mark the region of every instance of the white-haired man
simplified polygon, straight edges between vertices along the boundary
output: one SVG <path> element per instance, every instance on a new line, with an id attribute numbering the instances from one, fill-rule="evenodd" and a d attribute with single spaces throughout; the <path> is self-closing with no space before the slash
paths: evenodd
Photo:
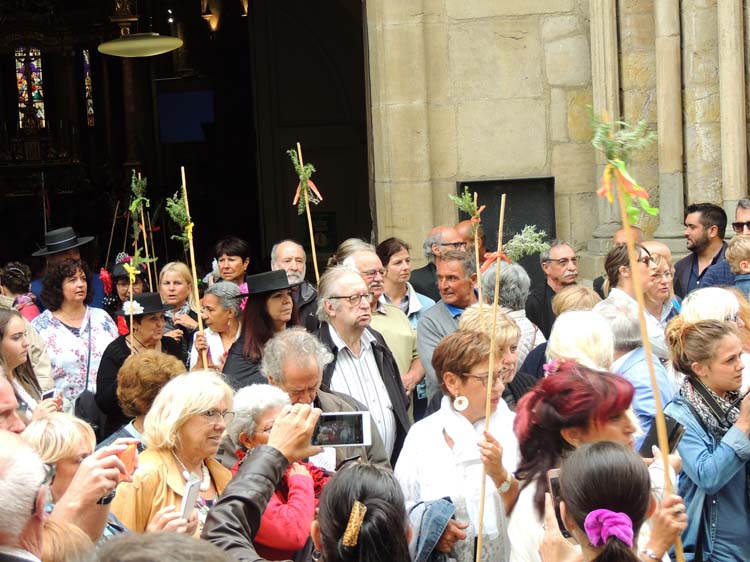
<path id="1" fill-rule="evenodd" d="M 286 273 L 289 283 L 295 285 L 292 291 L 292 297 L 297 307 L 300 324 L 312 331 L 318 328 L 317 311 L 317 291 L 313 284 L 309 283 L 306 279 L 306 253 L 302 245 L 292 239 L 287 239 L 274 244 L 271 250 L 271 271 L 283 269 Z"/>

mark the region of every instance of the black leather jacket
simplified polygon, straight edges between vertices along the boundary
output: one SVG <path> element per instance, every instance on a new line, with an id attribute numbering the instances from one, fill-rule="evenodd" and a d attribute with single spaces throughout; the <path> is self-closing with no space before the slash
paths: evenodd
<path id="1" fill-rule="evenodd" d="M 258 531 L 263 513 L 267 505 L 289 464 L 287 459 L 275 448 L 268 446 L 260 446 L 253 449 L 252 453 L 247 456 L 217 502 L 209 512 L 201 536 L 231 555 L 234 559 L 243 562 L 266 562 L 255 550 L 252 540 Z"/>

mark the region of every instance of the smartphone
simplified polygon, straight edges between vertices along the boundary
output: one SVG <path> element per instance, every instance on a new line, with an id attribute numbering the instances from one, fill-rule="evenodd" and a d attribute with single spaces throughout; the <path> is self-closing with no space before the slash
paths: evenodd
<path id="1" fill-rule="evenodd" d="M 576 539 L 566 528 L 562 520 L 560 509 L 560 487 L 559 480 L 560 468 L 548 470 L 547 475 L 548 485 L 548 489 L 554 503 L 555 514 L 560 532 L 567 540 L 573 544 L 578 544 Z"/>
<path id="2" fill-rule="evenodd" d="M 313 434 L 311 444 L 321 446 L 333 447 L 352 446 L 371 446 L 371 431 L 370 414 L 366 411 L 358 411 L 356 412 L 337 412 L 321 414 Z"/>
<path id="3" fill-rule="evenodd" d="M 56 388 L 49 389 L 51 390 L 45 391 L 42 395 L 42 400 L 51 399 L 55 397 L 57 390 Z"/>
<path id="4" fill-rule="evenodd" d="M 665 419 L 667 430 L 669 449 L 670 454 L 674 452 L 685 433 L 685 427 L 676 420 L 670 416 L 665 414 Z M 652 446 L 658 446 L 658 438 L 657 433 L 656 420 L 653 420 L 649 430 L 639 450 L 639 454 L 645 458 L 653 458 Z"/>
<path id="5" fill-rule="evenodd" d="M 188 519 L 193 511 L 200 492 L 201 479 L 192 473 L 190 478 L 185 485 L 185 490 L 180 509 L 181 515 L 183 519 Z"/>
<path id="6" fill-rule="evenodd" d="M 131 442 L 125 450 L 121 452 L 118 456 L 125 466 L 128 476 L 132 476 L 133 472 L 134 472 L 137 453 L 137 445 Z M 126 476 L 120 473 L 120 481 L 122 481 Z"/>

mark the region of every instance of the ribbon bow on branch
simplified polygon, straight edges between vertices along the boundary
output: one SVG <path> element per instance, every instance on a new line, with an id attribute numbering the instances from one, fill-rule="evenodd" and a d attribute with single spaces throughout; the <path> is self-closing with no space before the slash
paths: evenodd
<path id="1" fill-rule="evenodd" d="M 294 166 L 295 172 L 299 179 L 298 184 L 292 204 L 297 206 L 298 214 L 301 215 L 305 213 L 305 197 L 302 196 L 303 189 L 306 197 L 309 202 L 317 205 L 324 199 L 314 183 L 310 178 L 312 173 L 316 171 L 315 167 L 311 163 L 303 164 L 300 161 L 297 151 L 290 148 L 287 152 Z"/>

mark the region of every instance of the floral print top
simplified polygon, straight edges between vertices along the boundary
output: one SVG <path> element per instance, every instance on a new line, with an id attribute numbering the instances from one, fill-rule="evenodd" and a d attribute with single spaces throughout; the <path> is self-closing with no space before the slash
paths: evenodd
<path id="1" fill-rule="evenodd" d="M 107 346 L 118 336 L 117 326 L 108 314 L 102 309 L 87 307 L 80 329 L 73 330 L 54 317 L 50 311 L 46 310 L 32 321 L 32 325 L 47 343 L 47 351 L 51 364 L 51 369 L 56 388 L 63 391 L 64 409 L 84 390 L 90 351 L 89 381 L 88 390 L 96 391 L 97 373 L 102 355 Z"/>

